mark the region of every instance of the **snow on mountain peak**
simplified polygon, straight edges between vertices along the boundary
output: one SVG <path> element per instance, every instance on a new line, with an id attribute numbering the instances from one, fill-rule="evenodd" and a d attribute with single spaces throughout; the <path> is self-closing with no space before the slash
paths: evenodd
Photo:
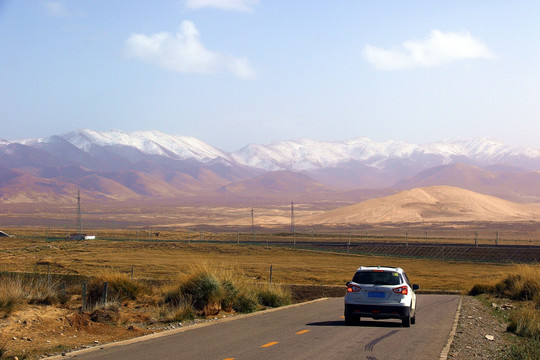
<path id="1" fill-rule="evenodd" d="M 119 130 L 101 132 L 89 129 L 81 129 L 73 132 L 47 138 L 19 140 L 13 142 L 29 146 L 38 146 L 62 139 L 83 151 L 93 153 L 104 147 L 121 155 L 136 156 L 133 149 L 143 154 L 162 156 L 178 160 L 192 159 L 206 163 L 219 159 L 229 162 L 270 171 L 281 170 L 290 170 L 297 171 L 321 169 L 355 161 L 367 166 L 383 168 L 388 165 L 388 160 L 407 160 L 428 166 L 433 166 L 465 161 L 487 165 L 498 163 L 506 163 L 518 166 L 516 162 L 536 168 L 540 161 L 540 150 L 522 147 L 509 146 L 498 140 L 482 138 L 468 138 L 445 140 L 422 145 L 401 141 L 392 141 L 378 142 L 366 137 L 351 138 L 346 140 L 333 142 L 308 139 L 286 140 L 276 141 L 265 144 L 250 144 L 233 153 L 224 152 L 193 137 L 169 135 L 158 131 L 142 131 L 126 132 Z M 0 143 L 6 145 L 12 142 Z"/>
<path id="2" fill-rule="evenodd" d="M 135 148 L 145 154 L 165 156 L 171 158 L 184 160 L 191 158 L 201 161 L 210 161 L 218 157 L 229 158 L 228 154 L 217 149 L 193 137 L 176 136 L 170 135 L 156 131 L 136 131 L 130 133 L 119 130 L 113 130 L 105 132 L 100 132 L 88 129 L 83 129 L 61 135 L 61 137 L 83 151 L 91 152 L 94 146 L 119 147 L 123 146 Z"/>

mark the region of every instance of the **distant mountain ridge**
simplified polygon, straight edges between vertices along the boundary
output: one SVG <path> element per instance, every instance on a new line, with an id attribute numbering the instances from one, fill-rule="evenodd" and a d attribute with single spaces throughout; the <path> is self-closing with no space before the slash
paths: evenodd
<path id="1" fill-rule="evenodd" d="M 51 145 L 58 143 L 60 139 L 85 153 L 98 154 L 100 148 L 105 148 L 120 155 L 133 155 L 137 153 L 159 156 L 176 160 L 186 160 L 190 159 L 205 163 L 218 159 L 268 171 L 283 170 L 299 171 L 326 168 L 353 161 L 377 168 L 384 168 L 390 159 L 406 159 L 429 167 L 461 162 L 484 166 L 501 163 L 506 163 L 534 170 L 540 170 L 540 150 L 524 147 L 509 146 L 498 140 L 482 138 L 469 138 L 439 141 L 423 145 L 400 141 L 377 142 L 365 137 L 333 142 L 305 139 L 273 142 L 268 144 L 251 144 L 231 153 L 219 149 L 192 137 L 170 135 L 157 131 L 144 131 L 126 132 L 119 130 L 100 132 L 88 129 L 82 129 L 76 131 L 44 138 L 8 141 L 0 140 L 0 146 L 4 147 L 10 144 L 20 144 L 34 148 L 51 149 Z"/>
<path id="2" fill-rule="evenodd" d="M 226 152 L 193 137 L 175 136 L 155 131 L 126 132 L 119 130 L 103 132 L 87 129 L 83 129 L 64 134 L 41 138 L 10 141 L 0 139 L 0 198 L 3 202 L 72 201 L 74 189 L 81 189 L 83 196 L 92 199 L 126 200 L 131 199 L 164 199 L 201 197 L 226 201 L 258 199 L 286 199 L 354 201 L 365 200 L 367 195 L 380 196 L 415 187 L 440 185 L 457 186 L 519 202 L 540 202 L 540 150 L 507 145 L 497 140 L 479 138 L 446 140 L 424 145 L 395 141 L 377 142 L 365 137 L 333 142 L 305 139 L 248 145 L 235 152 Z"/>

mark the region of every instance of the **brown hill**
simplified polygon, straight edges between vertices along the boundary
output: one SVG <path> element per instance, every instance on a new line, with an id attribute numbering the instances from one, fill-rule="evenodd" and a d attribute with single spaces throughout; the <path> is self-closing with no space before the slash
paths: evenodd
<path id="1" fill-rule="evenodd" d="M 444 186 L 436 186 L 434 187 L 413 189 L 389 196 L 365 201 L 358 204 L 341 208 L 320 214 L 298 219 L 297 223 L 305 225 L 315 224 L 338 225 L 370 223 L 412 223 L 471 222 L 495 221 L 500 222 L 533 220 L 540 219 L 540 204 L 520 204 L 459 188 Z"/>
<path id="2" fill-rule="evenodd" d="M 318 198 L 325 195 L 331 196 L 334 192 L 304 174 L 290 171 L 277 171 L 268 173 L 246 180 L 227 185 L 220 188 L 219 192 L 225 194 L 234 194 L 244 197 L 268 197 L 290 199 L 301 199 L 317 197 Z"/>
<path id="3" fill-rule="evenodd" d="M 512 201 L 525 203 L 540 202 L 540 172 L 531 172 L 522 170 L 517 168 L 498 166 L 485 169 L 470 165 L 460 163 L 448 165 L 438 166 L 421 172 L 414 176 L 400 181 L 393 186 L 398 189 L 412 189 L 422 187 L 438 186 L 442 185 L 462 188 Z"/>

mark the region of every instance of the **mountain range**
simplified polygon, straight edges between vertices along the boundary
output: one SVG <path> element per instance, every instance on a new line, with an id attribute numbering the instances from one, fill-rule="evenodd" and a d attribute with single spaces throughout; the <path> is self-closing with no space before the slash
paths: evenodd
<path id="1" fill-rule="evenodd" d="M 227 202 L 343 201 L 354 202 L 396 193 L 402 190 L 440 185 L 459 187 L 517 202 L 540 202 L 540 150 L 523 147 L 509 146 L 498 140 L 477 138 L 446 140 L 423 145 L 393 141 L 379 142 L 363 137 L 336 142 L 328 142 L 305 139 L 248 145 L 234 152 L 224 151 L 191 137 L 169 135 L 156 131 L 125 132 L 118 130 L 104 132 L 84 129 L 50 137 L 9 141 L 0 139 L 0 198 L 3 203 L 72 202 L 78 189 L 86 200 L 110 200 L 114 201 L 180 199 L 184 201 Z"/>

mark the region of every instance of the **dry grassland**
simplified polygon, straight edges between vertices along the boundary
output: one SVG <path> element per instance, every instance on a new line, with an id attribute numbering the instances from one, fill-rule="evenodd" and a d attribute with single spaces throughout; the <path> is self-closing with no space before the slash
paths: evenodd
<path id="1" fill-rule="evenodd" d="M 0 239 L 0 250 L 3 254 L 0 264 L 0 271 L 35 272 L 44 273 L 48 271 L 57 274 L 95 275 L 104 270 L 128 273 L 133 268 L 134 278 L 169 280 L 175 280 L 191 266 L 202 263 L 208 263 L 215 267 L 234 268 L 249 277 L 265 282 L 269 280 L 269 269 L 272 264 L 274 282 L 288 284 L 313 284 L 342 285 L 350 279 L 355 269 L 362 265 L 372 265 L 376 264 L 398 266 L 403 268 L 409 273 L 412 280 L 420 285 L 422 289 L 467 291 L 477 282 L 496 282 L 515 269 L 515 265 L 462 262 L 446 262 L 434 260 L 351 255 L 263 246 L 191 242 L 90 240 L 92 241 L 51 241 L 19 237 Z"/>

